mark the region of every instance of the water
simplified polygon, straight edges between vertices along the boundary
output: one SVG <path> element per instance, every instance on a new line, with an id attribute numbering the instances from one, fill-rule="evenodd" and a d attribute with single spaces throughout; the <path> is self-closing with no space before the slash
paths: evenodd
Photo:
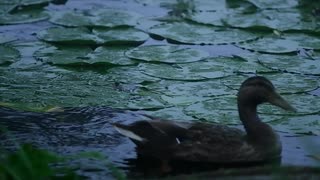
<path id="1" fill-rule="evenodd" d="M 8 149 L 14 149 L 14 142 L 21 143 L 30 143 L 40 148 L 47 149 L 62 155 L 69 155 L 87 151 L 92 151 L 99 152 L 108 157 L 110 161 L 127 172 L 131 169 L 136 170 L 135 165 L 136 155 L 133 143 L 125 137 L 116 132 L 112 126 L 112 123 L 131 123 L 135 121 L 143 119 L 139 112 L 119 110 L 106 107 L 65 108 L 63 112 L 42 113 L 18 111 L 8 108 L 0 107 L 0 126 L 5 126 L 11 134 L 7 135 L 2 134 L 0 137 L 0 145 Z M 299 136 L 287 133 L 279 133 L 283 144 L 282 165 L 315 166 L 319 166 L 320 162 L 310 156 L 320 154 L 320 149 L 315 147 L 320 147 L 320 143 L 317 136 Z M 91 177 L 111 177 L 109 170 L 103 165 L 98 162 L 89 163 L 79 161 L 81 165 L 78 173 Z"/>

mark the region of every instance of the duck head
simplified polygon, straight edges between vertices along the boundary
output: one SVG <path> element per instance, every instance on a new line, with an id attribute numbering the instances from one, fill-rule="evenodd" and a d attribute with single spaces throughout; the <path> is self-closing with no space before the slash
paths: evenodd
<path id="1" fill-rule="evenodd" d="M 243 82 L 239 90 L 238 97 L 238 107 L 241 108 L 242 106 L 256 109 L 257 105 L 267 102 L 268 102 L 285 110 L 296 112 L 296 109 L 294 108 L 284 99 L 277 93 L 275 88 L 271 82 L 266 78 L 261 76 L 255 76 L 249 78 Z"/>

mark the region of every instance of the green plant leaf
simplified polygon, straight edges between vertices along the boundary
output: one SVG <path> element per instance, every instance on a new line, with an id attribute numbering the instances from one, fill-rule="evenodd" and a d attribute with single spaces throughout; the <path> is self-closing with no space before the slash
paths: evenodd
<path id="1" fill-rule="evenodd" d="M 74 10 L 62 11 L 64 12 L 59 11 L 52 13 L 50 21 L 56 24 L 72 27 L 83 26 L 99 26 L 105 27 L 128 26 L 135 26 L 137 22 L 138 19 L 142 16 L 138 14 L 133 12 L 113 9 L 91 9 L 89 10 Z"/>
<path id="2" fill-rule="evenodd" d="M 20 59 L 20 52 L 16 49 L 10 46 L 6 45 L 0 45 L 0 65 L 14 62 Z"/>
<path id="3" fill-rule="evenodd" d="M 139 44 L 144 42 L 145 41 L 149 38 L 149 35 L 139 30 L 133 28 L 125 27 L 119 27 L 117 28 L 95 28 L 92 30 L 94 35 L 95 34 L 98 37 L 102 39 L 104 45 L 105 44 L 126 44 L 126 45 L 131 43 L 135 44 Z"/>
<path id="4" fill-rule="evenodd" d="M 44 11 L 40 9 L 33 9 L 31 10 L 22 10 L 11 14 L 7 13 L 5 14 L 1 14 L 0 19 L 0 24 L 5 25 L 16 24 L 27 23 L 31 23 L 48 19 L 49 17 L 49 15 Z"/>
<path id="5" fill-rule="evenodd" d="M 150 28 L 149 31 L 150 33 L 158 35 L 168 39 L 176 41 L 181 43 L 196 44 L 218 44 L 237 43 L 252 40 L 258 37 L 257 34 L 237 29 L 229 29 L 224 27 L 220 27 L 208 26 L 199 24 L 182 22 L 177 22 L 175 23 L 169 23 L 157 25 Z"/>
<path id="6" fill-rule="evenodd" d="M 271 9 L 276 8 L 274 9 L 281 8 L 289 8 L 296 7 L 299 3 L 299 1 L 297 0 L 271 0 L 267 1 L 261 0 L 246 0 L 250 2 L 261 9 Z"/>
<path id="7" fill-rule="evenodd" d="M 188 48 L 184 47 L 175 46 L 161 45 L 152 45 L 148 46 L 141 46 L 126 52 L 126 56 L 130 58 L 151 62 L 155 62 L 176 63 L 185 63 L 199 61 L 209 56 L 209 53 L 206 52 L 201 50 Z"/>
<path id="8" fill-rule="evenodd" d="M 313 54 L 306 57 L 299 55 L 301 56 L 293 55 L 280 55 L 282 56 L 277 55 L 265 54 L 258 57 L 259 62 L 265 66 L 275 70 L 294 73 L 304 74 L 315 75 L 319 75 L 320 73 L 320 66 L 319 59 L 320 61 L 320 56 L 318 52 L 313 52 Z"/>
<path id="9" fill-rule="evenodd" d="M 222 64 L 211 59 L 212 60 L 205 60 L 197 62 L 191 63 L 171 65 L 163 64 L 147 64 L 147 63 L 139 65 L 139 69 L 144 73 L 153 77 L 156 77 L 164 79 L 177 80 L 200 80 L 218 78 L 224 77 L 230 75 L 232 72 Z"/>

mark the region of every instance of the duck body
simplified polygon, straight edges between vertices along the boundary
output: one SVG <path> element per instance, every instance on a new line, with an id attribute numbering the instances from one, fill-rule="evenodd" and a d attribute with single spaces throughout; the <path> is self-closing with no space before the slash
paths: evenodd
<path id="1" fill-rule="evenodd" d="M 270 161 L 281 158 L 281 142 L 278 135 L 272 129 L 268 124 L 261 122 L 257 114 L 257 105 L 266 102 L 273 104 L 287 110 L 296 111 L 280 95 L 275 92 L 275 89 L 270 81 L 263 77 L 256 76 L 249 78 L 242 83 L 238 95 L 238 107 L 240 119 L 244 126 L 245 131 L 235 128 L 217 124 L 195 122 L 195 123 L 175 121 L 163 120 L 151 117 L 151 121 L 139 121 L 128 125 L 118 124 L 113 124 L 117 131 L 131 139 L 136 145 L 138 156 L 150 157 L 165 161 L 178 160 L 194 162 L 202 162 L 220 164 L 224 164 L 264 162 Z"/>

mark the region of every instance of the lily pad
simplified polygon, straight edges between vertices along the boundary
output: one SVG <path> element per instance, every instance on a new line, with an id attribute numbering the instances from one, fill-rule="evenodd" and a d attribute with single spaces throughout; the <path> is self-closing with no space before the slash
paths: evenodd
<path id="1" fill-rule="evenodd" d="M 305 115 L 307 116 L 287 117 L 280 119 L 282 120 L 272 122 L 272 125 L 274 129 L 284 132 L 291 132 L 299 134 L 305 134 L 316 135 L 320 135 L 320 119 L 319 115 Z"/>
<path id="2" fill-rule="evenodd" d="M 31 23 L 48 19 L 49 17 L 49 15 L 44 11 L 40 9 L 34 9 L 32 10 L 22 10 L 11 14 L 7 13 L 5 14 L 1 14 L 0 19 L 0 24 L 6 25 L 15 24 L 27 23 Z"/>
<path id="3" fill-rule="evenodd" d="M 86 28 L 69 28 L 57 27 L 53 27 L 48 29 L 40 31 L 37 35 L 38 38 L 45 41 L 50 42 L 60 43 L 69 44 L 96 44 L 102 41 L 94 35 Z"/>
<path id="4" fill-rule="evenodd" d="M 204 121 L 212 122 L 224 124 L 241 124 L 238 113 L 237 109 L 236 98 L 232 96 L 221 96 L 221 97 L 214 99 L 209 100 L 200 102 L 193 104 L 186 108 L 184 110 L 186 114 L 193 117 L 201 120 Z M 266 115 L 260 114 L 259 116 L 262 121 L 267 122 L 275 121 L 281 118 L 282 117 L 271 115 Z"/>
<path id="5" fill-rule="evenodd" d="M 231 74 L 232 72 L 225 66 L 211 59 L 212 60 L 205 60 L 192 63 L 180 64 L 171 65 L 165 64 L 141 64 L 139 65 L 139 69 L 144 73 L 153 77 L 156 77 L 164 79 L 175 80 L 201 80 L 219 78 L 227 76 Z"/>
<path id="6" fill-rule="evenodd" d="M 265 77 L 271 81 L 274 85 L 277 91 L 281 94 L 301 93 L 311 91 L 317 89 L 319 85 L 318 80 L 315 78 L 310 77 L 301 75 L 286 73 L 268 73 L 264 74 L 257 74 Z M 241 84 L 244 80 L 248 78 L 247 76 L 239 75 L 235 76 L 232 76 L 221 79 L 222 83 L 234 90 L 238 90 L 239 89 Z"/>
<path id="7" fill-rule="evenodd" d="M 265 9 L 280 8 L 290 8 L 298 6 L 299 4 L 298 0 L 271 0 L 267 1 L 261 0 L 247 0 L 256 6 L 261 9 Z"/>
<path id="8" fill-rule="evenodd" d="M 88 29 L 84 27 L 73 28 L 54 27 L 41 31 L 37 34 L 39 39 L 49 42 L 61 43 L 66 44 L 77 44 L 75 45 L 84 44 L 88 45 L 97 44 L 128 44 L 130 43 L 139 44 L 147 40 L 149 36 L 147 34 L 135 29 L 131 28 L 119 28 L 113 29 L 97 28 L 93 29 L 93 33 Z"/>
<path id="9" fill-rule="evenodd" d="M 184 96 L 187 98 L 191 96 L 204 97 L 209 97 L 216 96 L 225 95 L 230 93 L 230 89 L 229 89 L 218 80 L 213 80 L 201 81 L 197 82 L 179 81 L 163 80 L 159 82 L 151 83 L 144 86 L 144 88 L 156 93 L 160 93 L 164 95 L 170 96 L 174 98 L 176 96 Z"/>
<path id="10" fill-rule="evenodd" d="M 80 47 L 61 46 L 59 47 L 52 46 L 50 47 L 42 48 L 34 53 L 34 57 L 39 60 L 49 63 L 57 65 L 70 65 L 75 64 L 73 65 L 80 64 L 93 64 L 97 62 L 93 61 L 90 61 L 90 59 L 86 57 L 92 50 L 91 48 L 82 46 Z"/>
<path id="11" fill-rule="evenodd" d="M 75 74 L 73 71 L 49 70 L 38 69 L 37 71 L 26 71 L 22 72 L 8 71 L 1 71 L 0 78 L 0 85 L 1 91 L 0 98 L 2 104 L 8 104 L 14 107 L 18 107 L 24 109 L 46 110 L 50 107 L 68 107 L 91 106 L 103 105 L 115 108 L 129 109 L 153 109 L 166 107 L 160 97 L 156 95 L 148 93 L 141 95 L 136 95 L 126 91 L 123 91 L 115 87 L 115 84 L 109 75 L 104 75 L 91 71 L 78 71 Z"/>
<path id="12" fill-rule="evenodd" d="M 2 0 L 0 3 L 1 4 L 14 4 L 20 6 L 26 6 L 37 5 L 46 4 L 50 2 L 52 0 Z"/>
<path id="13" fill-rule="evenodd" d="M 315 36 L 308 35 L 304 34 L 292 33 L 288 33 L 281 36 L 273 35 L 266 36 L 255 41 L 253 41 L 246 43 L 241 43 L 236 45 L 238 46 L 247 49 L 248 49 L 260 52 L 275 53 L 285 53 L 294 52 L 301 48 L 314 49 L 319 49 L 320 47 L 320 39 Z"/>
<path id="14" fill-rule="evenodd" d="M 137 24 L 137 20 L 142 16 L 138 14 L 133 12 L 121 10 L 111 9 L 91 9 L 89 10 L 84 10 L 62 11 L 64 12 L 58 11 L 52 14 L 50 21 L 56 24 L 72 27 L 83 26 L 97 26 L 105 27 L 128 26 L 134 26 Z"/>
<path id="15" fill-rule="evenodd" d="M 308 14 L 302 14 L 301 10 L 295 9 L 265 9 L 267 10 L 262 10 L 255 13 L 232 13 L 227 16 L 224 20 L 225 23 L 232 27 L 244 28 L 248 28 L 271 29 L 275 29 L 280 31 L 293 30 L 309 30 L 313 31 L 317 30 L 318 26 L 319 26 L 315 19 Z"/>
<path id="16" fill-rule="evenodd" d="M 126 56 L 133 59 L 141 60 L 151 62 L 156 62 L 175 63 L 185 63 L 198 61 L 208 57 L 209 53 L 206 52 L 201 50 L 177 46 L 159 45 L 151 45 L 149 46 L 144 46 L 138 47 L 127 52 L 126 51 Z"/>
<path id="17" fill-rule="evenodd" d="M 16 38 L 11 36 L 9 36 L 3 33 L 1 33 L 0 36 L 0 44 L 6 43 L 9 42 L 16 40 Z"/>
<path id="18" fill-rule="evenodd" d="M 215 11 L 199 11 L 192 14 L 185 18 L 199 23 L 211 25 L 218 26 L 224 26 L 224 24 L 222 20 L 227 16 L 228 12 L 227 10 L 219 10 Z"/>
<path id="19" fill-rule="evenodd" d="M 179 22 L 174 23 L 166 23 L 154 26 L 149 29 L 150 33 L 158 35 L 168 39 L 176 41 L 181 43 L 194 44 L 220 44 L 237 43 L 255 39 L 258 37 L 257 34 L 237 29 L 231 29 L 223 27 L 217 27 L 198 24 L 193 23 Z"/>
<path id="20" fill-rule="evenodd" d="M 149 37 L 149 35 L 139 30 L 132 28 L 125 27 L 122 27 L 118 28 L 114 28 L 110 29 L 102 28 L 94 28 L 93 30 L 93 34 L 98 35 L 96 36 L 100 38 L 103 40 L 103 44 L 130 44 L 130 43 L 134 44 L 134 43 L 138 44 L 142 43 L 148 39 Z"/>
<path id="21" fill-rule="evenodd" d="M 320 57 L 319 53 L 315 52 L 314 53 L 314 54 L 308 57 L 299 56 L 295 55 L 280 55 L 282 56 L 277 55 L 265 54 L 258 57 L 259 62 L 265 66 L 275 70 L 294 73 L 304 74 L 315 75 L 319 75 L 320 73 L 320 65 L 319 60 L 320 62 Z"/>
<path id="22" fill-rule="evenodd" d="M 88 58 L 88 62 L 93 63 L 108 63 L 116 65 L 131 65 L 136 64 L 136 62 L 125 56 L 125 52 L 128 50 L 132 49 L 132 46 L 103 46 L 96 48 L 93 52 L 89 53 L 86 57 Z"/>
<path id="23" fill-rule="evenodd" d="M 140 84 L 146 84 L 159 81 L 161 80 L 158 78 L 151 77 L 140 72 L 138 68 L 135 66 L 125 66 L 123 67 L 114 67 L 108 70 L 107 72 L 110 77 L 112 80 L 120 85 L 120 87 L 121 89 L 123 85 L 130 86 Z M 132 87 L 129 87 L 129 89 L 132 89 Z"/>
<path id="24" fill-rule="evenodd" d="M 296 113 L 283 110 L 277 107 L 268 104 L 264 104 L 258 107 L 259 112 L 266 114 L 283 115 L 298 115 L 315 114 L 320 112 L 320 98 L 319 96 L 315 96 L 308 94 L 292 94 L 290 95 L 283 95 L 284 99 L 286 99 L 291 105 L 297 109 Z"/>
<path id="25" fill-rule="evenodd" d="M 10 63 L 17 61 L 20 57 L 20 54 L 18 50 L 12 47 L 8 46 L 0 45 L 0 65 Z"/>

